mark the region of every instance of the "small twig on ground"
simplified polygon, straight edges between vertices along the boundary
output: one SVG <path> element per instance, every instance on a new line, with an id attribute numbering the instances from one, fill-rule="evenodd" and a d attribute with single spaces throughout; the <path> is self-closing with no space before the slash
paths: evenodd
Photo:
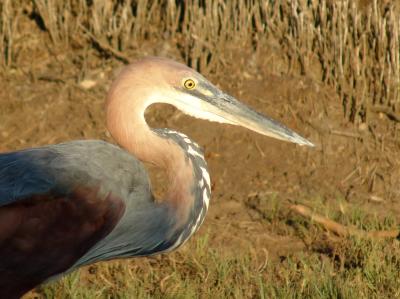
<path id="1" fill-rule="evenodd" d="M 266 156 L 264 152 L 261 148 L 256 140 L 254 140 L 255 146 L 259 152 L 262 158 L 266 158 L 264 157 Z"/>
<path id="2" fill-rule="evenodd" d="M 61 78 L 56 77 L 51 75 L 45 75 L 43 76 L 39 76 L 37 79 L 40 81 L 45 81 L 55 83 L 60 83 L 72 88 L 79 90 L 85 93 L 86 95 L 94 100 L 98 100 L 98 98 L 92 95 L 90 90 L 87 89 L 75 83 L 71 82 L 69 81 L 71 80 L 65 80 Z"/>
<path id="3" fill-rule="evenodd" d="M 397 122 L 400 122 L 400 115 L 394 112 L 390 107 L 379 105 L 374 105 L 370 107 L 370 110 L 376 113 L 382 113 L 384 114 L 390 119 Z"/>
<path id="4" fill-rule="evenodd" d="M 351 138 L 361 138 L 362 136 L 356 133 L 349 132 L 336 130 L 330 130 L 330 133 L 333 135 L 341 136 Z"/>
<path id="5" fill-rule="evenodd" d="M 294 204 L 289 206 L 290 209 L 298 214 L 311 220 L 322 225 L 325 229 L 334 233 L 339 236 L 343 237 L 350 236 L 357 236 L 369 238 L 385 239 L 386 238 L 399 238 L 400 230 L 376 231 L 370 231 L 368 232 L 352 227 L 345 226 L 338 223 L 320 215 L 314 212 L 310 209 L 302 205 Z"/>
<path id="6" fill-rule="evenodd" d="M 113 48 L 107 44 L 103 42 L 97 38 L 86 28 L 80 24 L 79 23 L 79 27 L 102 49 L 106 52 L 110 53 L 112 55 L 123 62 L 123 63 L 128 64 L 131 62 L 131 59 L 127 56 L 121 52 Z"/>
<path id="7" fill-rule="evenodd" d="M 312 122 L 307 120 L 304 122 L 313 128 L 313 129 L 322 135 L 326 135 L 329 134 L 334 135 L 351 138 L 355 138 L 357 139 L 363 137 L 359 134 L 354 132 L 347 131 L 343 131 L 334 129 L 327 127 L 322 126 L 314 122 Z"/>

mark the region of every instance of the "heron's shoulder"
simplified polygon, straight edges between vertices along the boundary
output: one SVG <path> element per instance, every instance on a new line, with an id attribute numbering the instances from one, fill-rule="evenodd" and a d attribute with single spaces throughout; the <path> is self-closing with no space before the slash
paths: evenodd
<path id="1" fill-rule="evenodd" d="M 118 146 L 101 140 L 76 140 L 78 141 L 67 142 L 40 148 L 39 149 L 52 151 L 56 153 L 61 155 L 66 158 L 81 159 L 98 160 L 96 159 L 102 160 L 102 163 L 114 163 L 127 162 L 137 164 L 135 163 L 140 163 L 136 158 Z"/>
<path id="2" fill-rule="evenodd" d="M 12 160 L 15 162 L 24 162 L 28 164 L 33 164 L 44 167 L 48 170 L 53 168 L 58 170 L 67 168 L 71 170 L 77 169 L 81 169 L 87 172 L 92 170 L 96 171 L 111 172 L 115 171 L 119 169 L 128 172 L 140 172 L 145 170 L 142 163 L 130 154 L 116 145 L 100 140 L 77 140 L 63 143 L 27 149 L 0 155 L 0 158 Z"/>
<path id="3" fill-rule="evenodd" d="M 44 194 L 48 192 L 54 192 L 62 194 L 67 193 L 78 187 L 100 187 L 103 194 L 111 192 L 117 196 L 126 197 L 129 190 L 140 187 L 148 189 L 149 181 L 144 166 L 133 156 L 116 146 L 106 142 L 97 140 L 82 140 L 28 149 L 0 154 L 0 206 L 4 204 L 28 197 L 34 194 Z"/>
<path id="4" fill-rule="evenodd" d="M 81 140 L 55 145 L 53 150 L 62 156 L 63 162 L 63 167 L 74 170 L 75 174 L 87 181 L 92 181 L 101 182 L 102 186 L 117 193 L 124 192 L 138 186 L 145 186 L 149 185 L 149 181 L 145 167 L 137 158 L 114 144 L 99 140 Z M 124 197 L 127 194 L 118 194 Z"/>

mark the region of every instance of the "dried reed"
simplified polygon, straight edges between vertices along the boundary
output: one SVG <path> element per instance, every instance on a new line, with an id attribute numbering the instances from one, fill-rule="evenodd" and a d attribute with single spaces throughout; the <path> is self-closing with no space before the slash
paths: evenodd
<path id="1" fill-rule="evenodd" d="M 371 112 L 385 113 L 393 120 L 400 119 L 397 113 L 399 109 L 400 58 L 399 35 L 400 21 L 391 1 L 384 5 L 375 0 L 372 4 L 360 10 L 356 3 L 350 0 L 334 1 L 323 0 L 271 1 L 222 0 L 208 1 L 137 0 L 103 1 L 68 0 L 64 1 L 50 0 L 15 1 L 5 0 L 0 3 L 1 24 L 0 35 L 1 66 L 6 69 L 18 63 L 18 52 L 24 41 L 18 39 L 21 34 L 18 24 L 26 14 L 23 10 L 32 9 L 31 13 L 38 17 L 53 46 L 69 49 L 82 45 L 95 47 L 101 55 L 113 56 L 127 63 L 131 52 L 139 48 L 143 40 L 168 40 L 175 44 L 183 59 L 192 66 L 206 73 L 211 71 L 218 72 L 221 66 L 233 61 L 235 56 L 244 53 L 254 53 L 259 59 L 273 45 L 278 48 L 280 54 L 287 64 L 287 72 L 311 77 L 334 87 L 342 101 L 345 115 L 350 121 L 367 122 Z"/>

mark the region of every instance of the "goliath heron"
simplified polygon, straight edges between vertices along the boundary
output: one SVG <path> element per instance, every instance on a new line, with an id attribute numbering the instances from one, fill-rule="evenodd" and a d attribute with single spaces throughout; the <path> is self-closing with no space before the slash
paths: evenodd
<path id="1" fill-rule="evenodd" d="M 202 224 L 209 204 L 210 194 L 210 180 L 203 154 L 199 146 L 183 134 L 169 129 L 150 129 L 145 121 L 144 112 L 148 106 L 154 103 L 169 103 L 189 115 L 206 120 L 241 126 L 267 136 L 303 145 L 313 146 L 310 142 L 277 122 L 253 110 L 220 90 L 198 73 L 185 65 L 163 58 L 152 57 L 143 59 L 124 68 L 113 83 L 107 97 L 106 109 L 108 129 L 114 139 L 123 149 L 103 141 L 93 140 L 76 141 L 0 154 L 0 298 L 17 298 L 44 281 L 87 264 L 117 258 L 152 255 L 173 250 L 183 244 Z M 164 199 L 155 201 L 145 169 L 140 161 L 152 163 L 165 170 L 169 179 L 168 189 Z"/>

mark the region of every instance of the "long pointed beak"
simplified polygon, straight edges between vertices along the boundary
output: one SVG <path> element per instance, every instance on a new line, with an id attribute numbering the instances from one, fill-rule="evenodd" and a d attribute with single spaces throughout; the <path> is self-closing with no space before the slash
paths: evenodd
<path id="1" fill-rule="evenodd" d="M 212 105 L 212 112 L 216 114 L 220 117 L 226 120 L 226 122 L 232 124 L 244 127 L 248 129 L 269 137 L 302 145 L 310 146 L 314 146 L 314 144 L 278 122 L 270 118 L 259 113 L 237 100 L 233 97 L 222 92 L 216 97 L 208 98 L 208 102 Z"/>

